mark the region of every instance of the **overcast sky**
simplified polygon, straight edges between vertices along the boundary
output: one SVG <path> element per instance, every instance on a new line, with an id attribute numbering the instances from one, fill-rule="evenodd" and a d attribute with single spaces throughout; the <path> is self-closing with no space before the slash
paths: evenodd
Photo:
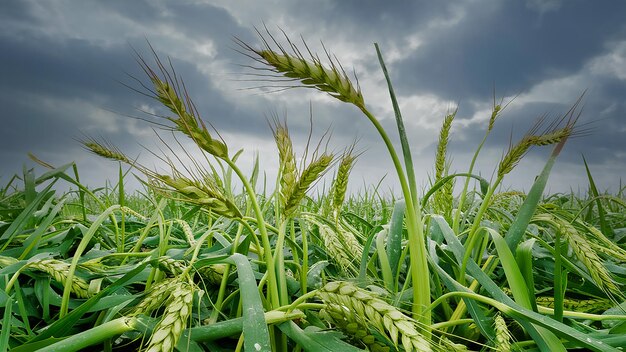
<path id="1" fill-rule="evenodd" d="M 123 115 L 143 116 L 140 110 L 155 111 L 156 103 L 122 85 L 135 83 L 127 74 L 143 78 L 132 49 L 149 58 L 147 39 L 162 57 L 169 57 L 193 98 L 203 119 L 215 126 L 232 150 L 245 149 L 240 166 L 250 171 L 255 152 L 261 154 L 261 166 L 270 176 L 276 174 L 277 155 L 266 119 L 274 114 L 287 118 L 297 153 L 302 153 L 306 140 L 311 106 L 315 136 L 321 136 L 329 127 L 332 132 L 331 148 L 336 151 L 358 139 L 357 149 L 363 151 L 351 178 L 353 189 L 374 183 L 388 173 L 385 186 L 398 189 L 384 146 L 367 120 L 356 109 L 313 90 L 300 89 L 271 94 L 258 90 L 245 90 L 258 84 L 246 82 L 250 60 L 236 51 L 235 36 L 254 46 L 261 46 L 253 28 L 266 26 L 277 36 L 282 28 L 296 43 L 302 35 L 313 50 L 321 52 L 321 41 L 349 72 L 356 72 L 367 104 L 397 140 L 390 100 L 372 43 L 380 43 L 404 115 L 420 185 L 426 185 L 432 170 L 438 131 L 445 114 L 459 108 L 451 136 L 452 171 L 463 172 L 486 129 L 494 94 L 505 102 L 517 97 L 505 110 L 478 161 L 478 172 L 489 179 L 511 137 L 516 141 L 543 113 L 558 118 L 587 90 L 580 123 L 593 129 L 590 135 L 569 140 L 550 177 L 549 192 L 586 191 L 587 185 L 582 155 L 589 163 L 599 189 L 617 189 L 626 169 L 626 2 L 569 0 L 370 1 L 328 0 L 324 1 L 142 0 L 127 1 L 1 0 L 0 7 L 0 180 L 3 184 L 24 166 L 33 167 L 28 152 L 55 166 L 76 160 L 82 180 L 93 188 L 116 176 L 117 164 L 91 155 L 75 140 L 87 135 L 105 138 L 128 154 L 159 167 L 146 149 L 156 150 L 159 145 L 149 124 Z M 530 153 L 504 182 L 506 188 L 528 190 L 551 150 L 543 148 Z"/>

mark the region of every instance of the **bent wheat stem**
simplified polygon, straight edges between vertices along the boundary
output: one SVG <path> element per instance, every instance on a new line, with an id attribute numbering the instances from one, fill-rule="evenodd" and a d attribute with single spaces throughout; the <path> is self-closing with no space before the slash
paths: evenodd
<path id="1" fill-rule="evenodd" d="M 224 158 L 223 160 L 228 164 L 241 180 L 248 194 L 250 203 L 257 219 L 257 226 L 261 235 L 263 250 L 263 258 L 267 266 L 267 273 L 268 289 L 270 297 L 271 307 L 276 308 L 281 307 L 278 289 L 278 283 L 276 278 L 275 263 L 272 252 L 272 248 L 269 239 L 263 213 L 258 203 L 255 190 L 241 170 L 230 158 Z M 283 276 L 281 280 L 285 279 Z"/>
<path id="2" fill-rule="evenodd" d="M 364 107 L 359 107 L 374 126 L 383 140 L 396 170 L 404 197 L 405 197 L 407 226 L 411 276 L 413 283 L 413 308 L 412 306 L 413 317 L 426 326 L 430 325 L 431 321 L 431 312 L 425 308 L 430 304 L 430 281 L 426 247 L 423 229 L 422 215 L 419 203 L 414 203 L 403 167 L 392 143 L 383 127 L 373 114 L 372 114 Z"/>

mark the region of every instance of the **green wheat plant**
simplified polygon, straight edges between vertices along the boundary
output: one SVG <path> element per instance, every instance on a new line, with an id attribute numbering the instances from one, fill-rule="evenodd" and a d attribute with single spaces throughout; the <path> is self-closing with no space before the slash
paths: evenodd
<path id="1" fill-rule="evenodd" d="M 242 41 L 238 41 L 245 53 L 265 67 L 260 69 L 269 69 L 273 76 L 284 77 L 289 80 L 295 79 L 300 82 L 302 87 L 312 88 L 326 93 L 339 100 L 353 105 L 361 111 L 373 125 L 382 139 L 393 162 L 402 190 L 407 209 L 406 216 L 408 233 L 411 276 L 414 283 L 421 283 L 413 287 L 413 313 L 415 318 L 426 325 L 430 325 L 430 313 L 425 309 L 430 303 L 429 269 L 427 263 L 427 255 L 422 214 L 417 198 L 412 162 L 403 165 L 389 136 L 375 116 L 368 110 L 358 85 L 352 82 L 340 63 L 333 59 L 330 53 L 325 52 L 328 63 L 324 64 L 318 55 L 312 53 L 304 42 L 305 54 L 285 35 L 288 47 L 281 46 L 266 28 L 265 35 L 257 31 L 264 45 L 262 49 L 256 49 Z M 401 132 L 400 137 L 404 147 L 407 143 L 407 135 Z M 405 160 L 410 160 L 410 150 L 403 148 Z M 378 51 L 381 66 L 386 70 L 380 51 Z M 392 100 L 396 99 L 391 90 Z"/>
<path id="2" fill-rule="evenodd" d="M 200 112 L 173 64 L 151 50 L 152 58 L 136 54 L 140 72 L 134 90 L 152 99 L 155 113 L 150 118 L 161 152 L 148 151 L 160 165 L 152 167 L 142 157 L 130 156 L 104 138 L 85 137 L 80 141 L 86 150 L 110 162 L 118 176 L 98 189 L 84 186 L 75 163 L 57 166 L 30 155 L 43 173 L 28 168 L 0 184 L 0 351 L 329 351 L 619 351 L 626 348 L 626 243 L 626 188 L 603 194 L 586 159 L 580 167 L 590 180 L 588 193 L 544 194 L 548 179 L 567 140 L 588 133 L 579 120 L 581 99 L 557 119 L 542 118 L 504 151 L 489 180 L 476 174 L 475 164 L 509 103 L 493 101 L 492 111 L 468 170 L 456 171 L 452 151 L 454 119 L 462 114 L 462 105 L 442 119 L 433 166 L 414 164 L 397 97 L 379 46 L 374 47 L 388 89 L 398 134 L 382 127 L 383 116 L 374 116 L 356 79 L 327 48 L 319 57 L 303 41 L 299 44 L 263 28 L 257 44 L 235 40 L 260 88 L 275 94 L 297 87 L 318 91 L 355 108 L 368 119 L 384 143 L 400 185 L 399 195 L 382 189 L 380 182 L 357 190 L 353 180 L 360 152 L 355 143 L 337 151 L 329 149 L 330 130 L 312 144 L 312 131 L 302 152 L 285 119 L 270 118 L 267 134 L 275 143 L 278 162 L 275 180 L 264 179 L 264 156 L 255 156 L 250 174 L 243 173 L 243 151 L 213 128 L 211 112 Z M 502 189 L 506 179 L 532 148 L 553 148 L 530 190 Z M 415 178 L 415 168 L 435 170 L 423 190 Z M 132 169 L 142 185 L 132 193 L 126 187 Z M 57 185 L 69 185 L 70 191 L 58 192 Z"/>

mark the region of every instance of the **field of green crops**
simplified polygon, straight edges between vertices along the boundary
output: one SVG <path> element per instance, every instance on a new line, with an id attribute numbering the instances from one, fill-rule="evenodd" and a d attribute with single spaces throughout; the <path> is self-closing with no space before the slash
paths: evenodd
<path id="1" fill-rule="evenodd" d="M 554 120 L 540 120 L 504 152 L 490 180 L 475 174 L 474 165 L 507 103 L 495 101 L 469 170 L 453 170 L 446 148 L 456 113 L 443 117 L 437 151 L 431 166 L 431 181 L 415 180 L 410 144 L 381 53 L 377 55 L 387 81 L 398 129 L 385 131 L 356 84 L 330 52 L 317 56 L 287 40 L 284 47 L 269 33 L 261 33 L 261 48 L 239 41 L 240 51 L 250 59 L 250 75 L 281 88 L 302 87 L 325 93 L 361 111 L 384 142 L 401 190 L 395 197 L 378 191 L 375 186 L 348 193 L 351 169 L 359 156 L 352 145 L 337 153 L 324 149 L 328 137 L 310 143 L 304 155 L 295 152 L 286 121 L 270 120 L 281 168 L 276 180 L 263 182 L 259 159 L 249 175 L 241 171 L 239 146 L 223 140 L 200 116 L 170 62 L 137 56 L 145 77 L 138 77 L 135 89 L 152 97 L 168 114 L 152 117 L 158 127 L 173 131 L 178 141 L 191 140 L 198 150 L 185 150 L 181 142 L 164 146 L 159 169 L 151 169 L 104 140 L 86 137 L 81 143 L 119 171 L 119 177 L 104 188 L 89 189 L 80 182 L 80 171 L 73 162 L 59 167 L 31 157 L 48 170 L 40 175 L 29 169 L 0 184 L 0 351 L 364 351 L 621 351 L 626 345 L 626 198 L 623 187 L 614 194 L 602 193 L 585 162 L 589 184 L 586 194 L 544 194 L 544 188 L 558 156 L 568 139 L 587 132 L 577 126 L 580 100 Z M 502 182 L 531 148 L 549 148 L 552 152 L 528 193 L 502 190 Z M 124 188 L 130 170 L 144 175 L 142 191 L 128 193 Z M 70 184 L 73 190 L 61 195 L 56 186 Z M 328 187 L 317 187 L 324 176 Z"/>

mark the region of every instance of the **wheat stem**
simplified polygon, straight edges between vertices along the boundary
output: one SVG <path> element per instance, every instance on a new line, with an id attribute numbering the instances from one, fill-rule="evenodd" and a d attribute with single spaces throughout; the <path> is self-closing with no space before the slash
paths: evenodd
<path id="1" fill-rule="evenodd" d="M 410 262 L 410 271 L 413 284 L 413 308 L 412 306 L 413 317 L 426 326 L 431 325 L 431 313 L 427 308 L 430 303 L 430 278 L 428 264 L 428 254 L 425 243 L 423 228 L 422 215 L 419 202 L 414 204 L 411 193 L 403 167 L 393 145 L 386 132 L 378 120 L 364 107 L 360 107 L 361 110 L 374 126 L 381 137 L 390 155 L 398 176 L 406 206 L 406 216 Z"/>
<path id="2" fill-rule="evenodd" d="M 275 263 L 272 252 L 272 247 L 270 243 L 263 213 L 258 203 L 255 190 L 241 170 L 232 160 L 227 158 L 223 160 L 230 166 L 240 179 L 244 186 L 248 195 L 249 200 L 256 217 L 258 230 L 261 235 L 261 237 L 263 248 L 263 259 L 267 266 L 267 275 L 270 304 L 271 308 L 277 308 L 281 306 L 279 297 L 278 286 L 275 269 Z M 286 278 L 282 277 L 283 281 Z"/>

